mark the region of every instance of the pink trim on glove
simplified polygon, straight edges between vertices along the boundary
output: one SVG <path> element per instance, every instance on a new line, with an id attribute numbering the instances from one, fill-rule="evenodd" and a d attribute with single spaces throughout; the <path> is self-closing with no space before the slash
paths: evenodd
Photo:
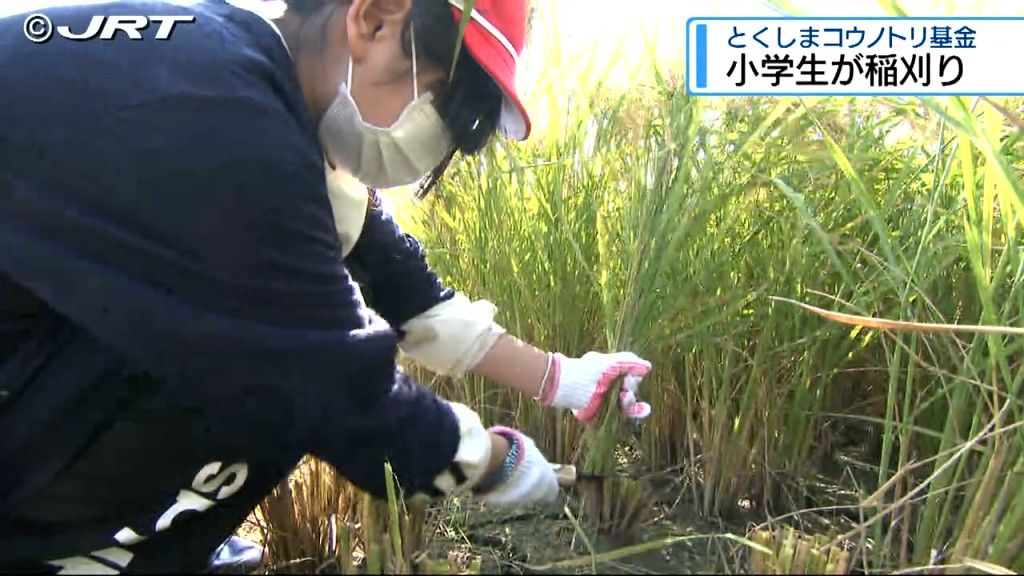
<path id="1" fill-rule="evenodd" d="M 552 354 L 552 363 L 551 372 L 549 376 L 549 384 L 544 393 L 544 396 L 539 400 L 542 406 L 548 407 L 552 404 L 556 397 L 560 381 L 560 376 L 561 360 L 566 357 L 559 353 Z"/>
<path id="2" fill-rule="evenodd" d="M 595 418 L 601 406 L 601 402 L 617 377 L 624 374 L 629 375 L 644 376 L 649 372 L 651 367 L 647 364 L 632 362 L 618 362 L 609 366 L 605 370 L 598 381 L 596 389 L 585 409 L 574 411 L 574 415 L 581 423 L 587 423 Z M 627 399 L 629 391 L 624 387 L 620 394 L 620 403 Z M 642 412 L 646 409 L 642 408 L 637 409 L 637 414 Z"/>
<path id="3" fill-rule="evenodd" d="M 650 404 L 643 402 L 638 402 L 634 390 L 623 389 L 620 393 L 620 404 L 628 417 L 632 419 L 643 419 L 649 416 L 652 410 Z"/>
<path id="4" fill-rule="evenodd" d="M 514 436 L 519 444 L 520 449 L 519 449 L 515 466 L 518 468 L 524 459 L 526 444 L 523 434 L 519 431 L 505 426 L 494 426 L 488 431 L 498 434 Z"/>

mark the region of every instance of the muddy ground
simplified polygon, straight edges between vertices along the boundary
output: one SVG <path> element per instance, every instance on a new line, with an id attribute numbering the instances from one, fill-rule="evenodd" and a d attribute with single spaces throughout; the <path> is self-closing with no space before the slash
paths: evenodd
<path id="1" fill-rule="evenodd" d="M 614 539 L 586 534 L 586 542 L 567 515 L 541 511 L 511 515 L 478 510 L 471 513 L 463 534 L 433 539 L 430 556 L 437 559 L 445 558 L 455 566 L 467 569 L 473 560 L 478 560 L 481 574 L 542 574 L 587 573 L 620 574 L 719 573 L 722 567 L 734 564 L 737 545 L 729 541 L 702 538 L 661 546 L 660 541 L 677 536 L 721 533 L 721 527 L 689 518 L 663 518 L 642 527 L 635 537 Z M 590 546 L 597 555 L 645 543 L 656 545 L 655 549 L 605 561 L 593 561 Z"/>
<path id="2" fill-rule="evenodd" d="M 730 510 L 723 510 L 719 520 L 704 519 L 698 514 L 691 487 L 684 486 L 680 473 L 630 474 L 644 489 L 649 505 L 644 522 L 633 535 L 625 539 L 593 537 L 593 527 L 576 521 L 580 508 L 580 490 L 571 490 L 564 503 L 568 513 L 558 507 L 523 511 L 516 513 L 485 510 L 478 506 L 454 514 L 455 520 L 438 530 L 431 541 L 430 556 L 436 559 L 448 559 L 459 568 L 466 568 L 471 558 L 478 558 L 480 572 L 486 574 L 600 573 L 605 574 L 683 574 L 750 573 L 750 548 L 725 534 L 748 536 L 752 528 L 766 522 L 769 517 L 754 498 L 738 501 Z M 788 502 L 781 507 L 805 511 L 784 519 L 786 525 L 809 534 L 834 534 L 846 532 L 856 524 L 855 504 L 861 499 L 850 483 L 820 476 L 811 480 L 794 480 L 779 499 Z M 599 558 L 603 553 L 645 545 L 653 549 L 603 562 L 590 562 L 592 548 Z M 831 464 L 858 476 L 871 472 L 865 469 L 854 474 L 849 457 L 836 454 L 836 461 Z M 814 512 L 806 509 L 850 507 L 844 511 Z M 676 539 L 675 543 L 665 544 L 666 539 Z M 586 537 L 576 528 L 581 524 Z"/>
<path id="3" fill-rule="evenodd" d="M 447 503 L 446 509 L 436 512 L 444 521 L 428 524 L 437 528 L 425 540 L 425 573 L 436 573 L 439 567 L 457 570 L 449 573 L 521 574 L 599 573 L 604 574 L 671 574 L 750 573 L 750 548 L 724 534 L 747 536 L 751 528 L 768 520 L 758 501 L 744 499 L 722 514 L 727 520 L 708 520 L 697 513 L 691 486 L 685 486 L 680 472 L 645 474 L 636 471 L 627 475 L 643 487 L 647 504 L 642 522 L 631 536 L 624 538 L 603 538 L 594 534 L 594 527 L 583 518 L 577 520 L 586 488 L 569 490 L 558 506 L 511 511 L 486 509 L 465 499 Z M 858 495 L 821 476 L 816 482 L 799 481 L 801 485 L 787 491 L 791 509 L 844 506 L 857 503 Z M 825 516 L 807 512 L 786 519 L 786 524 L 812 534 L 846 532 L 856 520 L 836 513 Z M 611 551 L 635 550 L 646 545 L 649 549 L 602 560 Z M 279 567 L 268 572 L 287 572 L 296 570 Z"/>
<path id="4" fill-rule="evenodd" d="M 423 573 L 536 574 L 627 574 L 714 573 L 742 571 L 746 561 L 741 555 L 742 546 L 719 537 L 703 537 L 728 532 L 744 534 L 744 527 L 740 522 L 730 526 L 700 520 L 690 504 L 668 489 L 658 493 L 645 484 L 649 505 L 644 519 L 630 536 L 614 538 L 595 534 L 594 526 L 581 516 L 580 493 L 571 489 L 557 505 L 513 510 L 492 510 L 466 500 L 449 502 L 444 509 L 433 512 L 443 521 L 426 523 L 435 529 L 424 537 L 424 554 L 418 559 Z M 257 573 L 316 572 L 309 562 L 289 566 L 286 559 L 274 558 Z M 601 554 L 644 545 L 650 548 L 601 561 Z M 262 541 L 260 533 L 251 523 L 238 530 L 240 534 L 255 541 Z M 690 535 L 694 539 L 665 545 L 664 539 Z M 319 573 L 338 573 L 334 566 L 322 566 Z M 595 563 L 591 551 L 599 556 Z"/>

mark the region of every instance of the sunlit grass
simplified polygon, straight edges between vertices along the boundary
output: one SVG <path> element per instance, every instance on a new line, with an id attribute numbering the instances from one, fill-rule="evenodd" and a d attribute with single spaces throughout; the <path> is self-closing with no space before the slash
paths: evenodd
<path id="1" fill-rule="evenodd" d="M 864 99 L 772 100 L 742 99 L 712 102 L 687 96 L 667 82 L 640 101 L 597 100 L 562 137 L 533 147 L 498 147 L 480 160 L 458 164 L 440 192 L 418 216 L 417 226 L 435 265 L 456 288 L 500 304 L 506 326 L 542 346 L 578 355 L 592 349 L 630 349 L 652 360 L 656 368 L 644 388 L 656 411 L 640 432 L 638 444 L 647 469 L 691 468 L 701 481 L 690 483 L 698 510 L 707 515 L 728 514 L 740 498 L 754 497 L 768 513 L 784 513 L 799 505 L 788 489 L 793 480 L 816 473 L 838 451 L 856 444 L 875 469 L 874 477 L 861 478 L 864 498 L 883 486 L 865 509 L 866 561 L 885 567 L 969 557 L 1021 567 L 1022 430 L 1008 426 L 1020 416 L 1021 338 L 994 334 L 924 334 L 878 331 L 835 324 L 770 297 L 779 296 L 843 312 L 918 322 L 1020 327 L 1024 289 L 1020 236 L 1020 135 L 996 107 L 950 100 L 921 103 Z M 555 460 L 579 459 L 584 429 L 476 378 L 437 383 L 443 392 L 469 402 L 495 421 L 514 418 Z M 910 119 L 916 137 L 894 145 L 889 133 Z M 961 451 L 970 439 L 999 430 Z M 702 122 L 713 109 L 715 123 Z"/>
<path id="2" fill-rule="evenodd" d="M 640 428 L 626 427 L 597 445 L 575 421 L 479 378 L 441 379 L 418 373 L 446 397 L 469 403 L 488 421 L 516 424 L 533 437 L 552 461 L 584 464 L 610 474 L 672 469 L 684 477 L 692 513 L 709 518 L 745 518 L 736 503 L 754 502 L 761 518 L 803 517 L 802 509 L 817 506 L 802 486 L 821 475 L 850 492 L 843 532 L 834 541 L 850 548 L 852 566 L 878 571 L 932 565 L 1024 567 L 1024 435 L 1020 389 L 1024 376 L 1024 345 L 1020 336 L 998 328 L 1021 328 L 1024 311 L 1024 261 L 1021 250 L 1021 134 L 1005 111 L 1019 110 L 1021 102 L 939 100 L 924 102 L 846 98 L 710 100 L 688 97 L 667 78 L 658 87 L 624 97 L 596 97 L 560 137 L 524 146 L 497 146 L 477 159 L 458 162 L 436 196 L 402 215 L 428 249 L 430 261 L 454 288 L 500 305 L 500 320 L 512 332 L 545 348 L 578 355 L 590 350 L 631 349 L 656 366 L 641 392 L 655 412 Z M 864 328 L 823 318 L 792 303 L 809 303 L 824 310 L 911 323 L 955 325 L 945 332 Z M 639 455 L 625 471 L 613 444 Z M 604 510 L 630 507 L 601 498 Z M 911 137 L 890 137 L 910 125 Z"/>
<path id="3" fill-rule="evenodd" d="M 419 205 L 402 195 L 390 196 L 401 221 L 428 247 L 430 262 L 451 285 L 469 295 L 498 303 L 501 322 L 514 334 L 546 348 L 577 356 L 591 350 L 630 349 L 654 362 L 641 394 L 655 409 L 644 425 L 613 428 L 604 440 L 572 419 L 478 378 L 445 379 L 415 372 L 445 396 L 476 407 L 487 421 L 514 424 L 532 436 L 550 459 L 610 474 L 674 470 L 686 491 L 681 500 L 693 516 L 733 520 L 732 538 L 744 537 L 743 522 L 770 527 L 777 556 L 750 561 L 824 567 L 830 571 L 933 570 L 1024 571 L 1024 339 L 1018 334 L 1024 314 L 1022 101 L 1010 99 L 694 98 L 683 93 L 681 78 L 638 75 L 628 90 L 600 84 L 601 70 L 592 64 L 567 108 L 563 99 L 569 80 L 551 77 L 539 90 L 558 114 L 529 144 L 498 144 L 478 158 L 458 160 L 434 197 Z M 827 556 L 819 557 L 780 520 L 804 523 L 814 510 L 831 513 L 828 534 L 807 535 Z M 879 328 L 833 321 L 799 305 L 894 322 Z M 583 567 L 637 548 L 547 562 L 546 567 Z M 845 499 L 823 503 L 807 486 L 824 482 L 841 489 Z M 618 502 L 601 502 L 605 520 Z M 916 330 L 923 325 L 947 325 L 944 330 Z M 670 536 L 644 546 L 671 545 Z M 622 462 L 623 448 L 630 448 L 634 459 Z M 754 543 L 770 532 L 752 532 Z"/>

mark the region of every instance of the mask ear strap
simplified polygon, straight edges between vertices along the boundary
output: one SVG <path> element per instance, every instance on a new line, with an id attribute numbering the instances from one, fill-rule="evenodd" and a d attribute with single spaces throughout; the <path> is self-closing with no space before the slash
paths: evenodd
<path id="1" fill-rule="evenodd" d="M 412 54 L 413 84 L 414 96 L 414 100 L 419 100 L 418 87 L 418 78 L 417 55 L 417 51 L 415 33 L 415 24 L 411 22 L 410 29 L 411 34 Z"/>
<path id="2" fill-rule="evenodd" d="M 350 54 L 348 65 L 347 80 L 346 86 L 351 93 L 352 87 L 353 63 L 353 59 Z"/>

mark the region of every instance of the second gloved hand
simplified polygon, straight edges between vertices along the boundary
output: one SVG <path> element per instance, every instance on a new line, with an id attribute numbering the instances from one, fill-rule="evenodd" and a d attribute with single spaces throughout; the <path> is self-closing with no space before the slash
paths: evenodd
<path id="1" fill-rule="evenodd" d="M 539 450 L 532 439 L 517 430 L 504 427 L 493 427 L 488 431 L 501 435 L 508 441 L 510 448 L 502 467 L 495 473 L 481 481 L 473 490 L 485 505 L 503 507 L 550 503 L 555 501 L 559 493 L 559 485 L 552 466 Z"/>
<path id="2" fill-rule="evenodd" d="M 553 354 L 551 377 L 539 400 L 543 406 L 571 409 L 578 420 L 585 423 L 592 421 L 599 411 L 602 400 L 619 376 L 625 375 L 619 400 L 626 417 L 637 420 L 650 416 L 651 406 L 647 403 L 638 401 L 636 396 L 640 382 L 651 371 L 651 364 L 633 353 L 623 352 L 612 354 L 590 352 L 579 358 L 567 358 L 560 354 Z"/>

